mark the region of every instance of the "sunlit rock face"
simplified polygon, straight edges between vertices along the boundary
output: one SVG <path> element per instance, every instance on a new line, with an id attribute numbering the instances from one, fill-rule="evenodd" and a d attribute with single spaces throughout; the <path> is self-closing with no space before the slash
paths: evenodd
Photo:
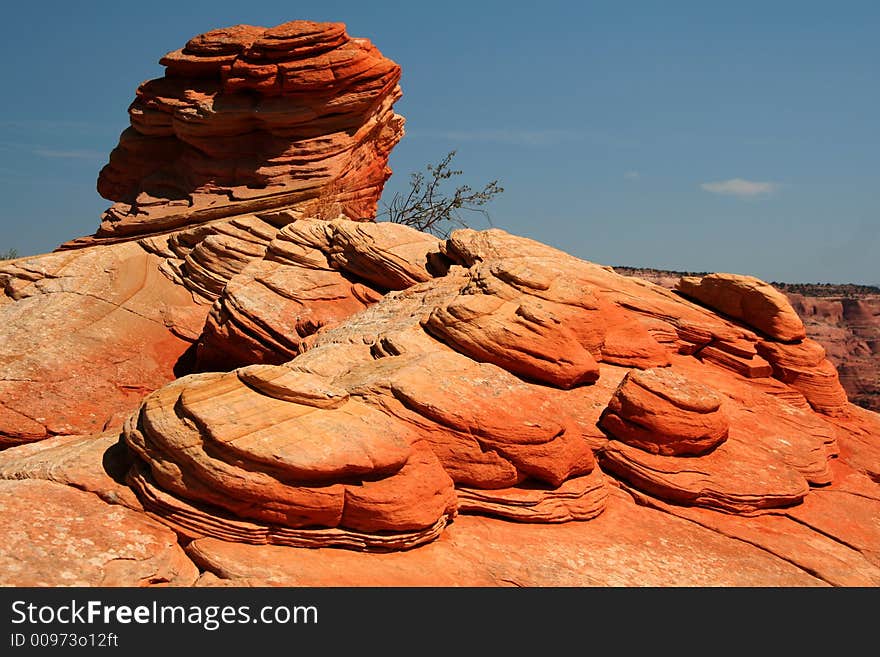
<path id="1" fill-rule="evenodd" d="M 116 203 L 106 211 L 97 234 L 65 243 L 57 253 L 0 262 L 0 445 L 13 445 L 59 435 L 87 434 L 119 426 L 144 395 L 196 367 L 197 350 L 201 368 L 227 369 L 252 359 L 251 340 L 269 340 L 278 360 L 282 344 L 295 354 L 300 338 L 367 305 L 379 297 L 369 286 L 349 282 L 331 267 L 355 256 L 347 238 L 337 231 L 331 265 L 325 258 L 322 271 L 301 271 L 297 281 L 272 272 L 302 246 L 301 229 L 280 235 L 278 230 L 302 217 L 371 219 L 388 175 L 387 156 L 403 134 L 403 120 L 391 107 L 400 96 L 400 66 L 383 56 L 368 40 L 349 37 L 342 24 L 295 21 L 271 29 L 249 26 L 223 28 L 194 37 L 180 50 L 164 55 L 165 76 L 142 84 L 130 109 L 131 122 L 98 178 L 98 192 Z M 274 312 L 282 333 L 248 323 L 251 316 L 269 312 L 261 303 L 258 288 L 264 284 L 294 291 L 289 305 Z M 233 277 L 260 262 L 230 288 L 219 308 L 211 308 Z M 212 353 L 213 333 L 231 337 L 219 357 Z M 309 307 L 308 317 L 286 323 L 300 300 Z M 406 279 L 407 272 L 388 272 L 389 280 L 373 281 L 381 287 Z M 210 313 L 212 325 L 200 341 Z"/>
<path id="2" fill-rule="evenodd" d="M 164 77 L 142 83 L 129 110 L 131 121 L 98 178 L 98 193 L 115 203 L 105 214 L 96 237 L 107 238 L 157 233 L 234 215 L 295 207 L 311 215 L 372 219 L 383 186 L 390 173 L 387 156 L 403 134 L 403 120 L 391 107 L 400 97 L 400 66 L 383 56 L 368 40 L 348 37 L 343 24 L 294 21 L 270 29 L 244 25 L 215 30 L 192 38 L 182 49 L 166 54 L 160 61 L 167 69 Z"/>
<path id="3" fill-rule="evenodd" d="M 444 241 L 398 226 L 300 220 L 280 231 L 262 260 L 234 277 L 221 295 L 204 336 L 204 353 L 218 359 L 227 343 L 241 367 L 227 374 L 194 374 L 150 395 L 125 427 L 124 438 L 137 457 L 128 477 L 145 508 L 191 540 L 210 538 L 260 544 L 341 546 L 369 551 L 406 549 L 435 541 L 462 514 L 535 524 L 596 520 L 620 491 L 670 514 L 680 509 L 726 526 L 725 516 L 791 522 L 819 491 L 837 490 L 835 468 L 872 490 L 877 472 L 877 418 L 833 397 L 832 382 L 815 378 L 826 368 L 823 351 L 810 340 L 773 337 L 761 329 L 771 320 L 753 311 L 744 321 L 672 292 L 497 229 L 456 231 Z M 274 313 L 292 303 L 288 318 L 324 318 L 325 323 L 309 332 Z M 766 359 L 764 368 L 748 370 L 741 365 L 748 357 Z M 347 311 L 327 313 L 330 295 Z M 773 304 L 770 316 L 791 311 Z M 843 504 L 864 502 L 841 494 Z M 263 327 L 247 336 L 246 325 Z"/>

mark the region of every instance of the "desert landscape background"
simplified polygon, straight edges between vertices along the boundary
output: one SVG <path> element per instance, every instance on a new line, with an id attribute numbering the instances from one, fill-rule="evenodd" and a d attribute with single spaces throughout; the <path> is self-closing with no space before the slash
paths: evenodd
<path id="1" fill-rule="evenodd" d="M 774 286 L 786 295 L 795 310 L 803 320 L 809 336 L 825 346 L 829 359 L 837 366 L 841 382 L 852 402 L 873 411 L 880 411 L 880 288 L 868 285 L 817 283 L 782 283 L 772 282 Z M 672 289 L 682 276 L 692 276 L 695 272 L 681 272 L 634 267 L 616 266 L 615 270 L 623 274 L 639 277 Z"/>

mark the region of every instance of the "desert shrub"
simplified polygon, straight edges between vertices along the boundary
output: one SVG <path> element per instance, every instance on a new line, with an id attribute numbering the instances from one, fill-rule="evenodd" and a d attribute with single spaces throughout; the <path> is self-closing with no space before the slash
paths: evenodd
<path id="1" fill-rule="evenodd" d="M 406 225 L 445 238 L 453 229 L 470 225 L 467 219 L 469 214 L 478 213 L 492 226 L 491 218 L 484 206 L 504 190 L 495 179 L 478 191 L 467 185 L 461 185 L 449 194 L 444 188 L 445 184 L 453 178 L 462 174 L 461 170 L 452 169 L 451 164 L 457 151 L 453 150 L 443 157 L 438 164 L 426 166 L 427 174 L 420 172 L 410 174 L 410 187 L 407 193 L 396 193 L 382 211 L 378 213 L 376 219 Z"/>

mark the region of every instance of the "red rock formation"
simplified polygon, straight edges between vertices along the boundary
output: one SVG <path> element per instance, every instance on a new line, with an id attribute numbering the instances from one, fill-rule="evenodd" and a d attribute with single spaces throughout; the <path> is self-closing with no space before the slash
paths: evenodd
<path id="1" fill-rule="evenodd" d="M 874 411 L 880 411 L 880 311 L 880 297 L 867 286 L 843 285 L 814 285 L 774 284 L 786 297 L 804 324 L 807 335 L 825 348 L 828 360 L 837 368 L 840 382 L 851 402 Z M 616 270 L 627 275 L 637 276 L 668 288 L 674 288 L 682 276 L 679 272 L 618 267 Z M 747 363 L 742 363 L 744 373 L 750 369 Z"/>
<path id="2" fill-rule="evenodd" d="M 613 437 L 628 444 L 656 454 L 671 455 L 698 455 L 716 447 L 727 438 L 729 423 L 727 416 L 721 409 L 723 398 L 709 387 L 695 383 L 672 371 L 647 370 L 629 372 L 612 397 L 600 423 Z"/>
<path id="3" fill-rule="evenodd" d="M 298 528 L 295 522 L 337 530 L 338 542 L 304 528 L 290 544 L 326 544 L 373 549 L 399 549 L 435 539 L 454 512 L 484 514 L 524 522 L 561 522 L 599 517 L 608 501 L 608 489 L 592 455 L 595 449 L 603 468 L 636 494 L 656 501 L 744 515 L 788 509 L 806 503 L 813 487 L 834 484 L 827 458 L 840 452 L 839 441 L 853 441 L 852 414 L 823 396 L 832 389 L 792 372 L 813 372 L 822 354 L 811 342 L 791 343 L 764 338 L 735 322 L 655 286 L 648 286 L 536 243 L 497 231 L 456 231 L 447 242 L 414 241 L 388 224 L 380 232 L 367 230 L 345 248 L 353 254 L 371 253 L 371 258 L 349 256 L 336 266 L 376 286 L 380 271 L 411 271 L 403 290 L 387 293 L 371 306 L 299 338 L 298 354 L 282 367 L 238 370 L 238 374 L 189 377 L 151 396 L 125 437 L 140 458 L 131 475 L 144 506 L 190 538 L 209 537 L 284 544 L 279 527 Z M 412 490 L 408 498 L 426 514 L 416 526 L 390 518 L 382 527 L 400 538 L 374 542 L 357 519 L 340 516 L 334 502 L 312 502 L 307 517 L 297 495 L 313 496 L 305 483 L 312 479 L 345 489 L 352 474 L 307 461 L 285 474 L 287 444 L 306 450 L 314 433 L 296 429 L 305 416 L 322 428 L 323 457 L 357 463 L 346 429 L 331 418 L 345 398 L 374 411 L 369 424 L 385 428 L 367 444 L 381 451 L 384 439 L 399 434 L 410 449 L 427 449 L 456 486 L 454 501 L 433 505 L 418 500 L 449 500 L 442 488 Z M 306 222 L 300 226 L 308 241 L 290 242 L 296 223 L 265 256 L 288 244 L 299 244 L 283 267 L 313 271 L 333 260 L 335 234 L 354 224 Z M 647 349 L 633 350 L 630 362 L 619 364 L 619 351 L 605 348 L 609 327 L 628 327 Z M 383 481 L 392 499 L 400 499 L 407 486 L 399 458 Z M 577 359 L 571 354 L 590 356 L 590 377 L 556 376 Z M 223 483 L 228 476 L 235 480 L 268 477 L 265 484 L 248 483 L 247 493 Z M 490 311 L 473 315 L 452 311 L 475 299 Z M 260 540 L 241 534 L 240 521 L 258 524 Z M 574 394 L 598 412 L 575 412 L 569 402 Z M 435 272 L 423 264 L 442 255 L 453 264 Z M 520 328 L 523 305 L 534 304 L 527 333 Z M 365 502 L 363 517 L 383 517 L 383 510 Z M 420 247 L 393 251 L 401 235 Z M 295 494 L 276 487 L 291 478 L 300 483 Z M 222 474 L 235 463 L 247 465 L 247 474 Z M 765 365 L 745 372 L 740 364 L 750 358 Z M 235 396 L 247 388 L 247 402 L 240 411 Z M 303 400 L 307 397 L 333 399 L 329 406 Z M 705 357 L 709 347 L 730 358 Z M 258 458 L 250 443 L 271 451 Z M 159 407 L 171 420 L 152 420 Z M 294 408 L 314 404 L 306 416 Z M 233 279 L 250 280 L 247 270 Z M 774 317 L 787 310 L 775 305 Z M 499 314 L 505 303 L 515 309 Z"/>
<path id="4" fill-rule="evenodd" d="M 515 582 L 540 584 L 630 581 L 637 569 L 610 573 L 607 566 L 565 567 L 550 579 L 536 566 L 607 545 L 598 538 L 622 521 L 615 544 L 636 560 L 639 531 L 675 539 L 671 557 L 725 564 L 707 582 L 864 584 L 880 582 L 879 537 L 859 524 L 841 522 L 835 504 L 864 519 L 880 513 L 880 419 L 855 407 L 822 408 L 828 388 L 803 377 L 824 362 L 824 351 L 812 341 L 778 342 L 678 295 L 501 231 L 456 231 L 447 242 L 416 236 L 402 226 L 297 220 L 270 239 L 263 256 L 233 275 L 216 304 L 231 303 L 231 293 L 268 278 L 252 272 L 286 272 L 278 281 L 304 281 L 319 271 L 347 301 L 358 284 L 375 296 L 302 334 L 270 310 L 289 296 L 308 317 L 311 298 L 281 282 L 266 286 L 252 313 L 256 362 L 288 358 L 280 365 L 250 364 L 233 372 L 188 375 L 148 396 L 107 459 L 114 434 L 94 439 L 68 438 L 7 450 L 0 458 L 0 478 L 46 479 L 87 490 L 160 521 L 191 543 L 188 554 L 203 569 L 242 582 L 422 583 L 497 584 L 499 571 Z M 443 330 L 443 311 L 467 296 L 498 303 L 531 303 L 556 321 L 575 351 L 593 358 L 595 375 L 574 383 L 525 369 L 555 330 L 538 323 L 516 349 L 478 352 Z M 366 562 L 318 549 L 310 573 L 259 566 L 274 550 L 331 546 L 374 553 L 404 551 L 410 556 Z M 710 345 L 734 359 L 763 358 L 768 370 L 746 372 L 733 360 L 703 356 Z M 477 555 L 469 545 L 487 531 L 499 545 Z M 215 353 L 240 338 L 217 329 L 212 338 Z M 626 327 L 632 327 L 636 345 L 621 364 Z M 538 523 L 560 526 L 540 539 L 525 527 Z M 687 572 L 672 570 L 662 584 L 693 582 Z M 270 340 L 270 334 L 296 340 L 295 350 Z M 444 574 L 441 565 L 450 559 L 461 566 Z M 501 315 L 497 335 L 513 320 Z M 503 555 L 514 549 L 518 567 Z M 742 540 L 759 547 L 743 553 Z M 103 462 L 116 464 L 108 478 Z"/>
<path id="5" fill-rule="evenodd" d="M 130 109 L 131 123 L 98 178 L 98 191 L 116 203 L 106 212 L 97 234 L 62 245 L 63 252 L 0 263 L 0 447 L 59 435 L 94 433 L 120 424 L 146 394 L 192 368 L 198 355 L 201 367 L 221 369 L 254 362 L 282 362 L 297 353 L 298 339 L 377 300 L 364 258 L 358 265 L 366 277 L 361 283 L 349 281 L 332 267 L 355 257 L 351 241 L 366 244 L 369 238 L 338 237 L 322 272 L 285 269 L 283 238 L 275 240 L 280 228 L 304 216 L 371 218 L 386 178 L 388 153 L 402 135 L 403 120 L 391 108 L 399 96 L 400 68 L 364 39 L 349 38 L 341 24 L 297 21 L 269 29 L 241 25 L 212 31 L 191 39 L 183 49 L 165 55 L 166 76 L 142 84 Z M 269 309 L 259 304 L 262 285 L 291 291 L 287 306 Z M 212 311 L 211 306 L 232 279 L 251 265 L 252 276 L 233 283 L 223 301 Z M 388 269 L 381 286 L 406 279 L 407 273 Z M 210 353 L 214 332 L 224 340 L 220 355 Z M 210 311 L 211 325 L 196 349 Z M 264 259 L 272 240 L 279 247 Z M 259 341 L 269 343 L 270 358 Z"/>
<path id="6" fill-rule="evenodd" d="M 177 543 L 172 531 L 142 514 L 118 505 L 109 505 L 92 495 L 61 484 L 34 479 L 20 481 L 0 481 L 0 513 L 5 520 L 0 526 L 0 586 L 101 586 L 166 585 L 189 586 L 195 583 L 199 572 Z"/>
<path id="7" fill-rule="evenodd" d="M 783 295 L 768 284 L 753 277 L 729 274 L 716 273 L 699 278 L 683 277 L 675 287 L 682 293 L 727 315 L 743 321 L 748 325 L 765 333 L 772 338 L 786 343 L 803 339 L 806 335 L 803 324 Z"/>
<path id="8" fill-rule="evenodd" d="M 866 408 L 880 412 L 880 295 L 863 294 L 817 298 L 794 292 L 786 292 L 796 312 L 803 318 L 808 334 L 825 348 L 828 360 L 836 367 L 842 385 L 851 401 Z"/>
<path id="9" fill-rule="evenodd" d="M 106 426 L 119 425 L 146 393 L 175 378 L 175 367 L 201 331 L 207 307 L 194 304 L 191 295 L 159 272 L 162 260 L 131 242 L 104 247 L 57 253 L 0 263 L 0 335 L 0 446 L 40 440 L 53 435 L 99 433 Z"/>
<path id="10" fill-rule="evenodd" d="M 52 585 L 68 581 L 50 569 L 62 562 L 72 584 L 193 584 L 231 583 L 421 585 L 584 585 L 589 584 L 878 585 L 880 576 L 880 416 L 848 404 L 823 349 L 808 339 L 786 299 L 756 278 L 717 275 L 681 282 L 687 297 L 496 229 L 455 231 L 444 241 L 399 225 L 355 222 L 335 211 L 360 212 L 382 187 L 387 150 L 400 133 L 389 105 L 396 96 L 397 68 L 336 24 L 295 22 L 269 30 L 244 26 L 204 34 L 165 58 L 167 78 L 144 84 L 132 109 L 132 125 L 101 180 L 119 199 L 96 237 L 68 245 L 69 251 L 4 264 L 0 307 L 5 331 L 0 435 L 10 444 L 45 439 L 0 451 L 0 506 L 10 518 L 0 555 L 6 584 Z M 80 514 L 95 521 L 86 526 L 70 521 Z"/>
<path id="11" fill-rule="evenodd" d="M 105 213 L 97 238 L 114 238 L 157 233 L 236 215 L 299 206 L 307 215 L 331 218 L 342 215 L 355 219 L 372 217 L 389 171 L 385 161 L 402 134 L 403 120 L 390 109 L 399 96 L 400 67 L 383 56 L 368 40 L 348 37 L 343 24 L 295 21 L 268 29 L 245 25 L 215 30 L 191 39 L 183 49 L 169 53 L 159 61 L 167 68 L 165 77 L 142 83 L 129 110 L 131 122 L 98 179 L 98 192 L 117 203 Z"/>
<path id="12" fill-rule="evenodd" d="M 300 534 L 304 545 L 309 540 L 310 530 L 294 531 L 317 526 L 350 530 L 316 544 L 345 545 L 360 539 L 365 547 L 407 547 L 433 537 L 455 511 L 452 482 L 430 449 L 418 441 L 407 426 L 356 400 L 345 391 L 318 376 L 272 366 L 256 366 L 228 374 L 191 375 L 147 397 L 140 412 L 125 427 L 126 442 L 149 467 L 149 471 L 135 468 L 130 476 L 147 509 L 162 514 L 164 510 L 151 499 L 157 486 L 186 501 L 206 504 L 224 511 L 210 522 L 217 525 L 229 516 L 265 524 L 272 541 L 290 545 Z M 399 544 L 393 544 L 381 532 L 401 533 Z"/>
<path id="13" fill-rule="evenodd" d="M 432 278 L 430 261 L 440 257 L 438 240 L 402 225 L 359 223 L 343 220 L 333 221 L 301 220 L 290 224 L 278 232 L 268 246 L 265 258 L 256 260 L 229 281 L 211 312 L 198 346 L 198 364 L 201 369 L 228 368 L 232 366 L 257 363 L 281 364 L 301 352 L 305 341 L 319 329 L 331 326 L 375 302 L 389 289 L 401 289 Z"/>

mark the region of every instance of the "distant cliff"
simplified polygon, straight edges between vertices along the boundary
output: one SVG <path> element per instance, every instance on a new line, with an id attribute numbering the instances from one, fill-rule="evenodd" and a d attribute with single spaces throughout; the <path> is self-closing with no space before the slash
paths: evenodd
<path id="1" fill-rule="evenodd" d="M 785 294 L 804 322 L 808 335 L 824 346 L 828 357 L 838 369 L 840 380 L 852 402 L 866 408 L 880 412 L 880 287 L 850 284 L 788 283 L 771 282 L 774 286 Z M 707 272 L 686 272 L 615 266 L 615 271 L 622 274 L 642 278 L 671 289 L 682 276 L 700 275 Z"/>

